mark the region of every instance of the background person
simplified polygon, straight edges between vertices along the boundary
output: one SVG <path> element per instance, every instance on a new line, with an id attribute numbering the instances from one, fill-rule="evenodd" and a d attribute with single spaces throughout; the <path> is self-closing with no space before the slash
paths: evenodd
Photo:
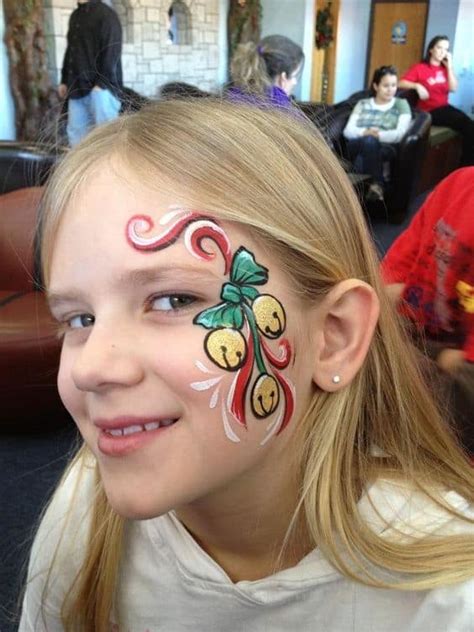
<path id="1" fill-rule="evenodd" d="M 294 108 L 293 104 L 290 98 L 301 76 L 304 63 L 304 54 L 302 48 L 287 37 L 279 35 L 272 35 L 264 38 L 257 44 L 250 42 L 238 45 L 231 62 L 230 72 L 232 85 L 227 91 L 227 95 L 234 101 L 249 101 L 262 100 L 281 108 Z"/>
<path id="2" fill-rule="evenodd" d="M 122 70 L 121 63 L 122 31 L 119 19 L 115 11 L 100 0 L 78 0 L 78 7 L 71 13 L 67 37 L 67 46 L 63 63 L 61 82 L 58 91 L 60 98 L 68 97 L 68 111 L 67 134 L 70 145 L 76 145 L 94 125 L 101 124 L 118 116 L 121 105 L 119 97 L 122 87 Z"/>
<path id="3" fill-rule="evenodd" d="M 399 305 L 400 312 L 411 322 L 415 324 L 414 331 L 419 339 L 420 331 L 427 341 L 427 352 L 449 379 L 448 383 L 453 393 L 456 419 L 466 448 L 474 457 L 474 215 L 474 167 L 469 167 L 453 172 L 437 186 L 414 217 L 410 225 L 391 246 L 382 263 L 383 275 L 390 294 Z"/>
<path id="4" fill-rule="evenodd" d="M 44 276 L 52 310 L 64 337 L 58 381 L 60 394 L 85 442 L 61 482 L 44 517 L 33 545 L 20 632 L 72 630 L 246 630 L 275 632 L 324 630 L 437 632 L 469 629 L 474 613 L 474 472 L 446 427 L 425 386 L 379 278 L 377 258 L 364 217 L 346 175 L 316 129 L 280 111 L 205 99 L 162 101 L 95 130 L 63 159 L 49 183 L 42 218 L 41 248 Z"/>
<path id="5" fill-rule="evenodd" d="M 348 141 L 348 151 L 356 172 L 370 174 L 375 182 L 369 186 L 367 195 L 368 199 L 383 200 L 385 183 L 383 170 L 385 162 L 389 162 L 396 154 L 395 145 L 401 140 L 408 130 L 411 122 L 411 111 L 407 100 L 395 97 L 398 82 L 396 69 L 392 66 L 383 66 L 375 70 L 371 84 L 372 97 L 359 100 L 354 108 L 344 129 L 343 134 Z"/>
<path id="6" fill-rule="evenodd" d="M 437 35 L 429 42 L 424 59 L 410 68 L 403 76 L 400 81 L 400 88 L 415 89 L 419 97 L 417 108 L 430 113 L 433 125 L 445 126 L 458 131 L 461 135 L 463 143 L 463 150 L 461 161 L 462 166 L 474 165 L 474 122 L 462 111 L 447 103 L 449 92 L 455 92 L 458 86 L 458 82 L 453 69 L 452 55 L 449 49 L 449 38 L 444 35 Z"/>

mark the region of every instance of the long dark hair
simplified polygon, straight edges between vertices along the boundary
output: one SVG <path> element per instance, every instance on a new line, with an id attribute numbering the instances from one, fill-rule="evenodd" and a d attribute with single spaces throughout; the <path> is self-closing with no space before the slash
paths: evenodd
<path id="1" fill-rule="evenodd" d="M 398 77 L 398 73 L 396 68 L 392 65 L 386 65 L 378 68 L 374 71 L 372 79 L 370 85 L 370 92 L 371 96 L 375 96 L 376 93 L 373 87 L 373 84 L 379 85 L 380 82 L 384 76 L 389 75 L 393 75 Z"/>
<path id="2" fill-rule="evenodd" d="M 449 37 L 445 35 L 437 35 L 432 38 L 428 44 L 425 55 L 422 61 L 427 64 L 431 63 L 430 62 L 430 52 L 433 47 L 440 41 L 441 41 L 445 40 L 449 42 Z"/>

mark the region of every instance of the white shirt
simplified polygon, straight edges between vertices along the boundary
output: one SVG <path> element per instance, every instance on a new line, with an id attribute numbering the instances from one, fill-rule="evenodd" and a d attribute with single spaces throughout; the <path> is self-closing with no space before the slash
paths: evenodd
<path id="1" fill-rule="evenodd" d="M 402 591 L 371 588 L 341 576 L 322 556 L 319 550 L 314 550 L 294 567 L 257 581 L 241 581 L 234 584 L 219 565 L 204 552 L 172 513 L 155 519 L 128 522 L 117 599 L 123 624 L 119 632 L 442 632 L 474 632 L 474 579 L 457 585 L 425 591 Z M 29 581 L 25 597 L 19 632 L 63 632 L 58 614 L 62 600 L 78 567 L 90 515 L 86 508 L 92 493 L 92 469 L 84 477 L 80 494 L 71 512 L 59 558 L 58 572 L 54 573 L 50 597 L 46 606 L 46 628 L 39 610 L 46 572 L 65 519 L 65 511 L 77 478 L 78 467 L 74 469 L 58 492 L 40 527 L 33 547 L 29 571 Z M 399 529 L 408 536 L 411 532 L 474 532 L 474 527 L 442 511 L 421 494 L 387 481 L 378 481 L 358 503 L 362 515 L 382 537 L 394 537 Z M 459 495 L 449 491 L 445 498 L 455 508 L 474 518 L 474 509 Z M 119 630 L 111 622 L 111 632 Z"/>
<path id="2" fill-rule="evenodd" d="M 412 118 L 409 106 L 407 102 L 398 98 L 393 98 L 389 102 L 382 104 L 376 104 L 374 97 L 360 100 L 353 109 L 343 132 L 344 137 L 350 140 L 363 137 L 366 129 L 374 126 L 378 128 L 378 140 L 382 143 L 396 143 L 400 142 L 408 130 L 411 124 Z M 391 118 L 392 123 L 396 117 L 396 126 L 392 129 L 383 129 L 376 124 L 379 117 L 383 118 L 384 113 L 390 113 L 393 108 L 393 113 L 398 112 L 398 108 L 402 108 L 405 113 L 401 113 L 397 116 Z"/>

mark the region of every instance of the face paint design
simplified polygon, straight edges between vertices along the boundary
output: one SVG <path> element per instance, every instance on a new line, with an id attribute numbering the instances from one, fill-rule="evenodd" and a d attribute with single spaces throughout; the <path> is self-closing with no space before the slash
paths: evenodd
<path id="1" fill-rule="evenodd" d="M 127 224 L 126 237 L 132 247 L 145 252 L 154 252 L 170 246 L 183 234 L 186 247 L 193 256 L 206 261 L 212 260 L 216 255 L 203 249 L 202 240 L 211 239 L 216 243 L 224 259 L 225 274 L 230 273 L 229 281 L 223 285 L 220 296 L 222 302 L 197 314 L 192 322 L 209 330 L 204 340 L 204 349 L 209 359 L 220 369 L 236 373 L 227 396 L 222 398 L 221 407 L 224 428 L 227 438 L 238 443 L 240 439 L 233 430 L 229 418 L 233 418 L 240 426 L 247 428 L 245 404 L 254 369 L 258 372 L 250 389 L 249 400 L 251 411 L 257 419 L 265 419 L 275 414 L 261 443 L 265 443 L 275 434 L 281 433 L 288 424 L 294 409 L 294 386 L 279 372 L 289 365 L 292 353 L 288 340 L 282 339 L 279 344 L 279 355 L 274 355 L 264 338 L 277 339 L 284 333 L 286 326 L 286 315 L 282 304 L 270 294 L 261 294 L 256 287 L 268 283 L 268 270 L 256 262 L 254 255 L 242 246 L 232 256 L 229 239 L 215 220 L 204 215 L 180 209 L 173 209 L 161 218 L 160 225 L 170 224 L 159 236 L 147 237 L 143 235 L 154 228 L 153 220 L 147 215 L 134 215 Z M 222 375 L 190 384 L 194 390 L 201 391 L 216 387 L 211 397 L 210 408 L 216 408 L 219 398 Z M 203 373 L 214 374 L 203 363 L 197 361 L 196 365 Z"/>
<path id="2" fill-rule="evenodd" d="M 240 425 L 247 427 L 245 412 L 246 397 L 255 367 L 258 373 L 251 387 L 249 400 L 252 413 L 261 420 L 277 413 L 276 418 L 269 426 L 267 435 L 262 442 L 263 444 L 275 433 L 279 434 L 288 424 L 294 408 L 294 389 L 291 383 L 278 371 L 287 367 L 291 359 L 291 350 L 288 341 L 284 338 L 280 343 L 280 357 L 274 356 L 264 338 L 276 339 L 282 335 L 286 326 L 286 316 L 283 306 L 276 298 L 268 294 L 260 294 L 256 287 L 268 283 L 268 270 L 256 262 L 254 255 L 244 247 L 240 247 L 233 256 L 229 281 L 223 285 L 221 293 L 222 302 L 199 313 L 193 322 L 210 330 L 205 339 L 204 346 L 207 355 L 214 364 L 228 371 L 238 371 L 229 392 L 228 410 Z"/>
<path id="3" fill-rule="evenodd" d="M 216 254 L 206 251 L 202 246 L 202 241 L 206 238 L 212 239 L 218 246 L 223 256 L 225 264 L 225 273 L 227 274 L 230 266 L 231 256 L 230 243 L 225 233 L 215 221 L 203 215 L 178 208 L 173 208 L 160 219 L 159 224 L 163 226 L 172 222 L 160 235 L 152 237 L 144 237 L 143 234 L 151 231 L 154 226 L 153 220 L 148 215 L 135 215 L 128 221 L 126 229 L 126 239 L 133 248 L 146 252 L 155 252 L 170 246 L 177 241 L 183 232 L 186 247 L 191 254 L 199 259 L 207 261 L 213 260 Z"/>

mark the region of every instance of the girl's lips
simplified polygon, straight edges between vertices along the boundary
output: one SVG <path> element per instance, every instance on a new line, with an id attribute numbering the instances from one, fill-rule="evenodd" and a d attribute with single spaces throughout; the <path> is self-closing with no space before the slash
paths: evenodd
<path id="1" fill-rule="evenodd" d="M 132 420 L 128 418 L 127 423 L 123 422 L 117 423 L 118 419 L 113 422 L 96 422 L 95 424 L 100 430 L 97 443 L 99 451 L 108 456 L 125 456 L 143 447 L 163 433 L 170 430 L 178 420 L 169 418 L 160 421 L 156 420 L 142 420 L 140 424 L 137 419 Z"/>
<path id="2" fill-rule="evenodd" d="M 109 430 L 122 429 L 138 425 L 144 426 L 157 422 L 164 425 L 166 421 L 173 420 L 173 421 L 177 420 L 177 416 L 170 415 L 168 416 L 160 415 L 162 416 L 146 416 L 122 415 L 112 418 L 97 418 L 93 420 L 94 425 L 103 430 Z"/>

